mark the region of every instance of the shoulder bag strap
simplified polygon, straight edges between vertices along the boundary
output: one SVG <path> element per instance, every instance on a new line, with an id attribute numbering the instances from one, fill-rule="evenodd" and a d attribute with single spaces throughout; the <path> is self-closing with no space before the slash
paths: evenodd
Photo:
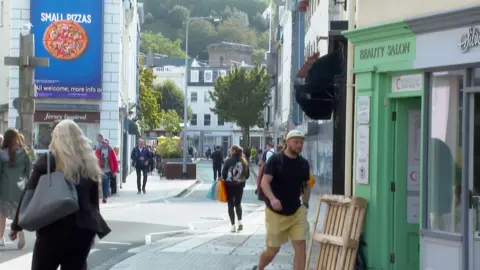
<path id="1" fill-rule="evenodd" d="M 52 185 L 51 170 L 50 165 L 51 167 L 51 160 L 50 162 L 51 155 L 49 150 L 47 153 L 47 173 L 49 177 L 49 183 L 50 187 Z"/>

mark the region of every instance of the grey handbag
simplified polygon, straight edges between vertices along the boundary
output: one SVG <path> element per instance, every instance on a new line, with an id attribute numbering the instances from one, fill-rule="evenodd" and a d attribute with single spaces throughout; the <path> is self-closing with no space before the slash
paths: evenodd
<path id="1" fill-rule="evenodd" d="M 34 189 L 27 189 L 19 211 L 19 226 L 28 231 L 36 231 L 61 219 L 79 210 L 78 200 L 78 196 L 75 185 L 64 178 L 64 173 L 60 172 L 55 172 L 51 173 L 50 168 L 50 152 L 47 153 L 47 174 L 40 177 L 37 187 Z"/>

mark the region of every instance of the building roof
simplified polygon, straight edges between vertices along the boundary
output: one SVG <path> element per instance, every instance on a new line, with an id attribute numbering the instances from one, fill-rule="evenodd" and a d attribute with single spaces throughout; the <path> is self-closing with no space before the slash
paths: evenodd
<path id="1" fill-rule="evenodd" d="M 253 47 L 249 45 L 237 43 L 227 42 L 219 42 L 221 43 L 216 43 L 208 45 L 207 48 L 209 50 L 220 47 L 228 47 L 233 48 L 250 51 L 253 51 Z"/>
<path id="2" fill-rule="evenodd" d="M 153 61 L 153 66 L 157 67 L 168 66 L 178 66 L 176 67 L 184 66 L 185 64 L 185 58 L 154 58 Z M 189 58 L 188 62 L 190 66 L 193 61 L 193 59 Z"/>

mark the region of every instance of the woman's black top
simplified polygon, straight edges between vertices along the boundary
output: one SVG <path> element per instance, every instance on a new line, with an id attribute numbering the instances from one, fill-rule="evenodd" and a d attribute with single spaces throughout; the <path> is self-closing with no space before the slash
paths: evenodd
<path id="1" fill-rule="evenodd" d="M 42 228 L 37 231 L 37 235 L 50 234 L 50 233 L 54 234 L 60 230 L 77 228 L 90 230 L 97 234 L 101 239 L 111 232 L 110 229 L 100 213 L 99 204 L 99 192 L 98 183 L 85 178 L 86 179 L 81 179 L 80 183 L 76 186 L 78 196 L 79 210 L 76 212 L 49 225 Z M 15 231 L 21 231 L 22 229 L 18 224 L 18 215 L 26 189 L 33 189 L 37 186 L 41 176 L 47 174 L 47 154 L 43 154 L 36 162 L 32 173 L 27 184 L 27 186 L 21 197 L 15 218 L 10 228 Z M 50 171 L 54 173 L 56 166 L 54 157 L 50 154 Z"/>

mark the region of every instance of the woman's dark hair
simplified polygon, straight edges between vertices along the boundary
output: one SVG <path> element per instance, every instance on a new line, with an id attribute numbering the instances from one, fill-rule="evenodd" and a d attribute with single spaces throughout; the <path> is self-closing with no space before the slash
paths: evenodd
<path id="1" fill-rule="evenodd" d="M 16 148 L 18 147 L 24 150 L 25 150 L 25 148 L 23 140 L 20 133 L 15 129 L 8 129 L 4 134 L 4 139 L 2 144 L 1 149 L 8 149 L 9 157 L 9 163 L 10 167 L 14 167 L 15 161 L 15 156 Z"/>

